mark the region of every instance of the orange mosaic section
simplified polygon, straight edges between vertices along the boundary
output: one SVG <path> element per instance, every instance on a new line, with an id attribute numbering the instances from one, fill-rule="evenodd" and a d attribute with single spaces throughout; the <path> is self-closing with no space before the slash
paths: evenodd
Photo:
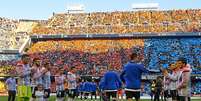
<path id="1" fill-rule="evenodd" d="M 75 50 L 84 52 L 97 53 L 112 51 L 116 50 L 125 49 L 129 49 L 135 46 L 138 46 L 143 47 L 144 45 L 144 40 L 142 39 L 120 39 L 116 40 L 82 40 L 64 41 L 46 41 L 38 42 L 32 45 L 28 52 L 31 53 L 36 53 L 40 52 L 42 53 L 48 51 L 65 50 Z"/>

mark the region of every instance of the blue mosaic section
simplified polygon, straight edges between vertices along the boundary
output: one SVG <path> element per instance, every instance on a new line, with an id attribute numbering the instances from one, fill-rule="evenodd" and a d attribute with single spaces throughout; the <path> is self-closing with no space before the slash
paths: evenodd
<path id="1" fill-rule="evenodd" d="M 174 62 L 180 57 L 184 57 L 188 59 L 188 62 L 191 66 L 196 67 L 201 67 L 201 38 L 178 38 L 180 39 L 172 38 L 163 38 L 159 39 L 157 38 L 153 38 L 151 39 L 145 39 L 144 53 L 145 63 L 148 68 L 153 69 L 159 69 L 159 67 L 167 68 L 170 63 Z"/>
<path id="2" fill-rule="evenodd" d="M 7 60 L 5 61 L 13 60 L 17 60 L 21 57 L 20 56 L 19 54 L 0 54 L 0 61 L 4 61 Z"/>

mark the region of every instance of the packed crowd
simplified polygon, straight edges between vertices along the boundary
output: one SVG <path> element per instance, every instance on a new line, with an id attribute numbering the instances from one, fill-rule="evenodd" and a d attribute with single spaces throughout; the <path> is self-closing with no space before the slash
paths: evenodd
<path id="1" fill-rule="evenodd" d="M 188 56 L 188 61 L 191 65 L 192 63 L 192 67 L 200 67 L 201 65 L 201 57 L 200 53 L 201 49 L 201 38 L 179 38 L 181 39 L 173 38 L 166 38 L 162 39 L 157 38 L 153 38 L 151 39 L 147 39 L 144 41 L 145 45 L 144 50 L 145 56 L 145 62 L 146 66 L 150 68 L 155 69 L 158 67 L 168 67 L 168 63 L 164 61 L 166 61 L 173 62 L 175 61 L 175 57 L 179 57 L 179 55 L 183 55 L 182 56 L 187 58 Z M 193 70 L 196 68 L 192 68 Z M 199 71 L 198 69 L 197 71 Z"/>
<path id="2" fill-rule="evenodd" d="M 53 17 L 48 20 L 48 24 L 46 25 L 39 25 L 34 28 L 33 29 L 32 33 L 39 34 L 56 34 L 60 33 L 67 34 L 81 34 L 85 33 L 94 34 L 99 33 L 103 34 L 108 33 L 122 33 L 143 32 L 200 32 L 201 30 L 200 25 L 201 27 L 201 20 L 200 16 L 201 14 L 201 10 L 199 9 L 191 9 L 187 10 L 178 10 L 156 11 L 138 11 L 122 12 L 116 11 L 118 12 L 101 12 L 89 13 L 67 14 L 54 14 Z"/>
<path id="3" fill-rule="evenodd" d="M 179 57 L 179 55 L 181 55 L 185 57 L 192 58 L 188 60 L 190 64 L 191 64 L 196 68 L 192 68 L 193 70 L 200 66 L 201 62 L 200 57 L 200 46 L 201 42 L 200 38 L 183 38 L 177 39 L 167 38 L 163 39 L 153 38 L 151 39 L 135 39 L 129 40 L 131 39 L 110 40 L 85 40 L 63 41 L 52 41 L 38 42 L 31 47 L 29 51 L 29 53 L 43 53 L 45 54 L 50 53 L 54 51 L 60 52 L 64 51 L 69 52 L 71 53 L 72 51 L 77 52 L 81 54 L 92 53 L 94 57 L 95 55 L 94 62 L 98 58 L 112 57 L 115 55 L 121 59 L 118 60 L 124 63 L 126 63 L 123 61 L 128 59 L 124 58 L 124 54 L 128 53 L 129 54 L 128 50 L 133 50 L 133 48 L 137 47 L 141 47 L 142 60 L 144 59 L 145 64 L 148 68 L 156 70 L 159 68 L 157 67 L 162 67 L 167 68 L 168 65 L 169 64 L 163 61 L 175 62 L 175 57 Z M 98 53 L 103 54 L 105 54 L 103 56 L 99 56 Z M 112 56 L 106 55 L 107 54 L 112 54 Z M 121 67 L 121 65 L 117 65 L 117 67 Z M 89 58 L 83 57 L 87 60 Z M 86 55 L 80 55 L 81 57 Z M 115 52 L 117 53 L 119 54 L 115 54 Z M 46 56 L 46 57 L 50 54 L 44 56 Z M 101 64 L 105 64 L 105 62 Z M 101 58 L 100 61 L 102 61 Z"/>
<path id="4" fill-rule="evenodd" d="M 35 44 L 33 44 L 29 50 L 29 53 L 42 53 L 47 51 L 64 50 L 75 50 L 85 52 L 97 53 L 101 53 L 111 51 L 111 52 L 117 50 L 115 51 L 122 49 L 128 49 L 137 46 L 144 46 L 144 40 L 142 39 L 117 39 L 113 40 L 78 40 L 60 41 L 44 41 L 38 42 Z"/>
<path id="5" fill-rule="evenodd" d="M 33 57 L 38 57 L 44 60 L 46 60 L 46 59 L 52 63 L 56 64 L 63 65 L 67 67 L 75 66 L 78 72 L 82 75 L 90 75 L 94 74 L 99 75 L 103 73 L 100 71 L 106 71 L 104 70 L 108 68 L 100 68 L 103 66 L 107 67 L 109 64 L 117 68 L 115 69 L 119 69 L 122 67 L 122 63 L 125 63 L 128 58 L 129 53 L 131 53 L 135 46 L 139 48 L 143 48 L 143 40 L 139 39 L 135 40 L 119 39 L 121 40 L 84 40 L 64 41 L 52 41 L 38 42 L 34 44 L 33 45 L 29 50 L 28 53 L 32 54 Z M 119 62 L 114 62 L 114 61 L 118 61 Z"/>
<path id="6" fill-rule="evenodd" d="M 92 34 L 102 33 L 100 34 L 116 33 L 120 34 L 121 33 L 145 32 L 149 33 L 152 32 L 200 32 L 200 27 L 201 19 L 200 21 L 201 9 L 190 9 L 188 10 L 179 10 L 157 11 L 139 11 L 133 12 L 135 11 L 122 12 L 116 11 L 118 12 L 101 12 L 89 13 L 67 14 L 55 14 L 47 21 L 41 21 L 35 22 L 33 28 L 29 28 L 32 34 L 60 34 L 58 33 L 67 34 L 81 34 L 85 33 Z M 12 20 L 5 18 L 0 18 L 0 34 L 2 38 L 0 40 L 0 49 L 18 49 L 22 44 L 28 33 L 24 32 L 20 32 L 18 33 L 14 31 L 20 26 L 19 20 Z M 26 26 L 22 27 L 26 29 Z"/>
<path id="7" fill-rule="evenodd" d="M 194 82 L 196 83 L 192 83 L 192 89 L 191 87 L 192 93 L 192 94 L 196 94 L 194 95 L 199 94 L 201 93 L 201 80 L 200 79 L 196 81 Z"/>
<path id="8" fill-rule="evenodd" d="M 47 21 L 42 21 L 36 22 L 32 29 L 31 34 L 60 34 L 58 33 L 67 34 L 81 34 L 85 33 L 92 34 L 102 33 L 100 34 L 118 33 L 118 34 L 122 33 L 145 32 L 149 33 L 152 32 L 200 32 L 200 27 L 201 19 L 200 21 L 201 9 L 194 9 L 192 10 L 180 10 L 158 11 L 139 11 L 133 12 L 135 11 L 125 12 L 101 12 L 89 13 L 67 14 L 54 14 L 52 18 Z M 5 18 L 0 18 L 0 35 L 2 36 L 0 46 L 1 49 L 18 49 L 22 44 L 28 33 L 24 32 L 18 32 L 20 33 L 14 32 L 18 27 L 20 23 L 16 20 L 12 20 Z M 22 27 L 26 29 L 26 26 Z"/>
<path id="9" fill-rule="evenodd" d="M 4 50 L 9 49 L 19 49 L 20 47 L 23 43 L 27 37 L 26 38 L 27 34 L 26 32 L 20 32 L 18 33 L 14 31 L 17 29 L 17 28 L 19 24 L 19 21 L 17 20 L 13 20 L 5 18 L 1 18 L 0 16 L 0 37 L 1 35 L 0 42 L 0 48 L 1 50 L 6 49 Z"/>
<path id="10" fill-rule="evenodd" d="M 18 21 L 13 20 L 5 18 L 2 18 L 1 16 L 0 21 L 0 29 L 7 30 L 7 31 L 11 31 L 17 28 L 17 25 Z"/>
<path id="11" fill-rule="evenodd" d="M 14 42 L 9 39 L 13 36 L 13 30 L 17 28 L 17 21 L 12 20 L 5 18 L 1 18 L 0 16 L 0 37 L 1 35 L 0 44 L 0 48 L 2 49 L 6 49 L 11 47 L 14 43 Z"/>
<path id="12" fill-rule="evenodd" d="M 0 63 L 2 61 L 6 61 L 15 60 L 20 57 L 19 56 L 18 54 L 0 54 Z"/>
<path id="13" fill-rule="evenodd" d="M 0 61 L 1 66 L 0 67 L 0 76 L 9 76 L 11 71 L 14 69 L 14 65 L 16 65 L 16 61 Z"/>
<path id="14" fill-rule="evenodd" d="M 175 62 L 175 57 L 179 57 L 181 55 L 189 58 L 188 63 L 192 64 L 193 74 L 200 74 L 198 67 L 200 67 L 201 62 L 200 57 L 200 47 L 201 41 L 199 38 L 195 38 L 189 39 L 190 38 L 172 39 L 156 39 L 126 39 L 104 40 L 79 40 L 57 41 L 43 41 L 35 43 L 29 48 L 28 53 L 31 54 L 32 58 L 38 57 L 38 58 L 49 61 L 54 65 L 60 65 L 65 67 L 65 68 L 69 67 L 74 66 L 79 70 L 76 71 L 83 75 L 89 75 L 94 74 L 99 75 L 103 74 L 99 71 L 104 71 L 108 68 L 101 68 L 110 65 L 115 66 L 117 70 L 121 69 L 122 65 L 128 61 L 128 56 L 132 51 L 136 49 L 140 51 L 142 57 L 139 57 L 149 69 L 157 70 L 161 67 L 166 68 L 168 67 L 168 63 L 164 61 Z M 119 62 L 113 62 L 117 60 Z M 86 72 L 81 72 L 83 70 Z M 3 66 L 3 64 L 0 65 Z"/>

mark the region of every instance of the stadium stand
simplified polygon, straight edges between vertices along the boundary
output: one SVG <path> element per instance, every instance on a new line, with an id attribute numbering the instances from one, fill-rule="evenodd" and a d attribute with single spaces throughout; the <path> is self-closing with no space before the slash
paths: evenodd
<path id="1" fill-rule="evenodd" d="M 78 59 L 76 60 L 80 62 L 80 66 L 83 63 L 87 63 L 91 65 L 87 66 L 81 66 L 84 67 L 91 67 L 95 64 L 97 67 L 100 63 L 101 64 L 108 66 L 107 64 L 113 64 L 109 62 L 112 61 L 119 61 L 114 64 L 117 69 L 122 67 L 122 64 L 126 63 L 128 59 L 129 53 L 133 51 L 136 47 L 139 48 L 140 52 L 142 55 L 141 60 L 144 60 L 144 64 L 145 64 L 147 68 L 155 70 L 159 69 L 159 67 L 167 68 L 169 64 L 176 61 L 178 57 L 182 56 L 188 58 L 188 62 L 192 65 L 192 67 L 200 67 L 201 63 L 200 56 L 200 48 L 201 40 L 198 38 L 183 38 L 179 39 L 165 38 L 161 39 L 155 38 L 151 38 L 153 39 L 129 39 L 107 40 L 82 40 L 60 41 L 46 41 L 38 42 L 32 45 L 28 52 L 31 54 L 35 54 L 35 55 L 33 56 L 37 56 L 36 54 L 38 54 L 47 57 L 52 61 L 54 61 L 68 57 L 72 54 L 72 59 L 73 60 Z M 55 57 L 55 56 L 53 55 L 57 55 L 59 54 L 60 55 L 56 57 L 56 59 L 51 60 L 51 57 Z M 73 64 L 68 66 L 74 66 L 73 63 L 75 61 L 70 61 L 72 62 L 66 64 Z M 62 54 L 67 54 L 67 56 L 60 56 Z M 77 56 L 73 56 L 75 54 L 79 55 Z M 90 57 L 94 57 L 92 59 L 88 58 Z M 58 58 L 58 57 L 62 57 L 63 58 Z M 165 61 L 169 61 L 168 63 Z M 106 60 L 101 60 L 104 59 Z M 195 69 L 196 72 L 196 68 Z"/>
<path id="2" fill-rule="evenodd" d="M 28 33 L 24 31 L 18 32 L 15 31 L 19 28 L 17 27 L 21 25 L 18 20 L 13 20 L 5 18 L 0 18 L 0 37 L 1 35 L 0 44 L 0 48 L 1 50 L 14 49 L 19 49 L 20 47 L 24 42 L 27 37 Z M 23 27 L 26 28 L 28 27 Z"/>
<path id="3" fill-rule="evenodd" d="M 14 68 L 12 68 L 16 65 L 16 61 L 12 60 L 8 60 L 10 61 L 0 61 L 0 74 L 1 78 L 3 76 L 8 76 L 10 73 Z"/>
<path id="4" fill-rule="evenodd" d="M 122 12 L 118 11 L 114 12 L 106 12 L 84 13 L 79 13 L 73 14 L 69 13 L 59 14 L 55 14 L 48 20 L 48 24 L 44 25 L 45 24 L 41 25 L 40 24 L 34 28 L 33 29 L 32 33 L 37 34 L 56 34 L 60 33 L 65 34 L 92 34 L 103 33 L 101 34 L 110 33 L 128 33 L 141 32 L 145 33 L 150 32 L 200 32 L 201 30 L 200 26 L 201 24 L 201 20 L 200 16 L 201 14 L 201 10 L 199 9 L 189 9 L 187 10 L 178 10 L 156 11 L 138 11 Z"/>
<path id="5" fill-rule="evenodd" d="M 76 67 L 77 71 L 77 74 L 82 75 L 102 76 L 106 72 L 109 65 L 115 67 L 117 71 L 121 71 L 123 65 L 128 61 L 130 53 L 134 51 L 140 52 L 141 55 L 140 60 L 142 60 L 147 68 L 155 70 L 159 70 L 159 67 L 167 68 L 168 64 L 173 62 L 181 56 L 186 57 L 193 68 L 193 74 L 200 74 L 197 68 L 201 66 L 201 57 L 200 53 L 201 49 L 201 38 L 148 38 L 144 39 L 104 39 L 70 40 L 58 40 L 40 41 L 32 44 L 28 50 L 31 58 L 39 58 L 45 62 L 50 62 L 52 66 L 51 73 L 55 73 L 55 67 L 58 67 L 66 69 L 69 67 Z M 188 32 L 192 33 L 201 31 L 201 9 L 189 9 L 187 10 L 178 10 L 156 11 L 135 11 L 121 12 L 120 11 L 112 12 L 79 13 L 75 14 L 65 13 L 67 14 L 55 14 L 47 21 L 25 21 L 21 22 L 16 20 L 12 20 L 4 18 L 0 18 L 0 34 L 2 37 L 0 40 L 0 49 L 18 49 L 29 35 L 54 34 L 74 35 L 85 34 L 126 34 L 139 32 L 142 34 L 151 34 L 152 32 L 161 33 L 172 33 L 181 32 L 185 33 Z M 17 61 L 0 61 L 0 75 L 10 74 L 9 73 Z M 201 93 L 201 90 L 196 88 L 200 87 L 200 82 L 198 82 L 192 87 L 193 93 Z M 145 82 L 144 87 L 144 92 L 148 94 L 149 83 Z M 2 60 L 9 60 L 9 57 L 1 56 Z M 164 61 L 169 61 L 168 63 Z"/>
<path id="6" fill-rule="evenodd" d="M 17 28 L 17 24 L 18 22 L 14 20 L 12 20 L 5 18 L 0 18 L 0 37 L 1 35 L 0 44 L 0 49 L 8 49 L 12 47 L 15 43 L 15 41 L 11 39 L 16 36 L 15 35 L 13 31 L 13 30 Z"/>
<path id="7" fill-rule="evenodd" d="M 201 46 L 201 39 L 199 38 L 183 38 L 175 39 L 169 38 L 161 39 L 157 39 L 151 38 L 153 39 L 145 39 L 144 51 L 145 55 L 144 57 L 146 57 L 145 61 L 146 66 L 152 69 L 157 69 L 158 67 L 162 67 L 167 68 L 169 64 L 175 61 L 176 61 L 177 58 L 182 56 L 188 59 L 188 63 L 189 63 L 194 67 L 200 67 L 201 65 L 201 57 L 200 53 L 201 49 L 200 44 Z M 166 62 L 169 61 L 169 63 Z"/>
<path id="8" fill-rule="evenodd" d="M 58 65 L 66 65 L 69 67 L 75 66 L 81 74 L 82 75 L 91 75 L 94 73 L 88 73 L 80 72 L 84 69 L 89 69 L 89 71 L 93 69 L 96 70 L 97 65 L 98 66 L 106 66 L 111 65 L 115 67 L 118 71 L 122 66 L 122 60 L 120 59 L 125 58 L 127 59 L 123 59 L 124 61 L 128 60 L 128 53 L 126 56 L 122 54 L 126 54 L 123 52 L 131 53 L 132 46 L 133 47 L 143 47 L 144 43 L 143 40 L 139 39 L 131 40 L 124 39 L 120 39 L 118 40 L 82 40 L 62 41 L 52 41 L 38 42 L 34 44 L 33 45 L 29 50 L 28 53 L 35 57 L 35 56 L 45 60 L 49 59 L 50 62 L 54 63 L 54 61 L 58 61 L 55 63 Z M 93 72 L 97 72 L 98 74 L 98 70 Z M 85 71 L 88 72 L 88 70 Z"/>

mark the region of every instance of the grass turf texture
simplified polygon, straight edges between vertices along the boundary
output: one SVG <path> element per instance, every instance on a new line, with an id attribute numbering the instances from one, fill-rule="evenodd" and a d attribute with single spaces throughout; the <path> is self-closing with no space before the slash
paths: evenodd
<path id="1" fill-rule="evenodd" d="M 0 96 L 0 101 L 8 101 L 8 97 L 6 96 Z M 56 97 L 55 96 L 51 96 L 49 99 L 49 101 L 56 101 Z M 141 99 L 141 101 L 150 101 L 150 99 Z M 201 101 L 200 99 L 193 99 L 190 101 Z M 83 101 L 83 100 L 77 99 L 74 101 Z M 86 101 L 91 101 L 89 98 L 88 100 L 84 100 Z M 96 101 L 100 101 L 98 98 Z M 95 101 L 94 99 L 93 101 Z M 124 101 L 126 101 L 125 99 Z M 17 101 L 17 100 L 16 99 L 16 101 Z"/>

